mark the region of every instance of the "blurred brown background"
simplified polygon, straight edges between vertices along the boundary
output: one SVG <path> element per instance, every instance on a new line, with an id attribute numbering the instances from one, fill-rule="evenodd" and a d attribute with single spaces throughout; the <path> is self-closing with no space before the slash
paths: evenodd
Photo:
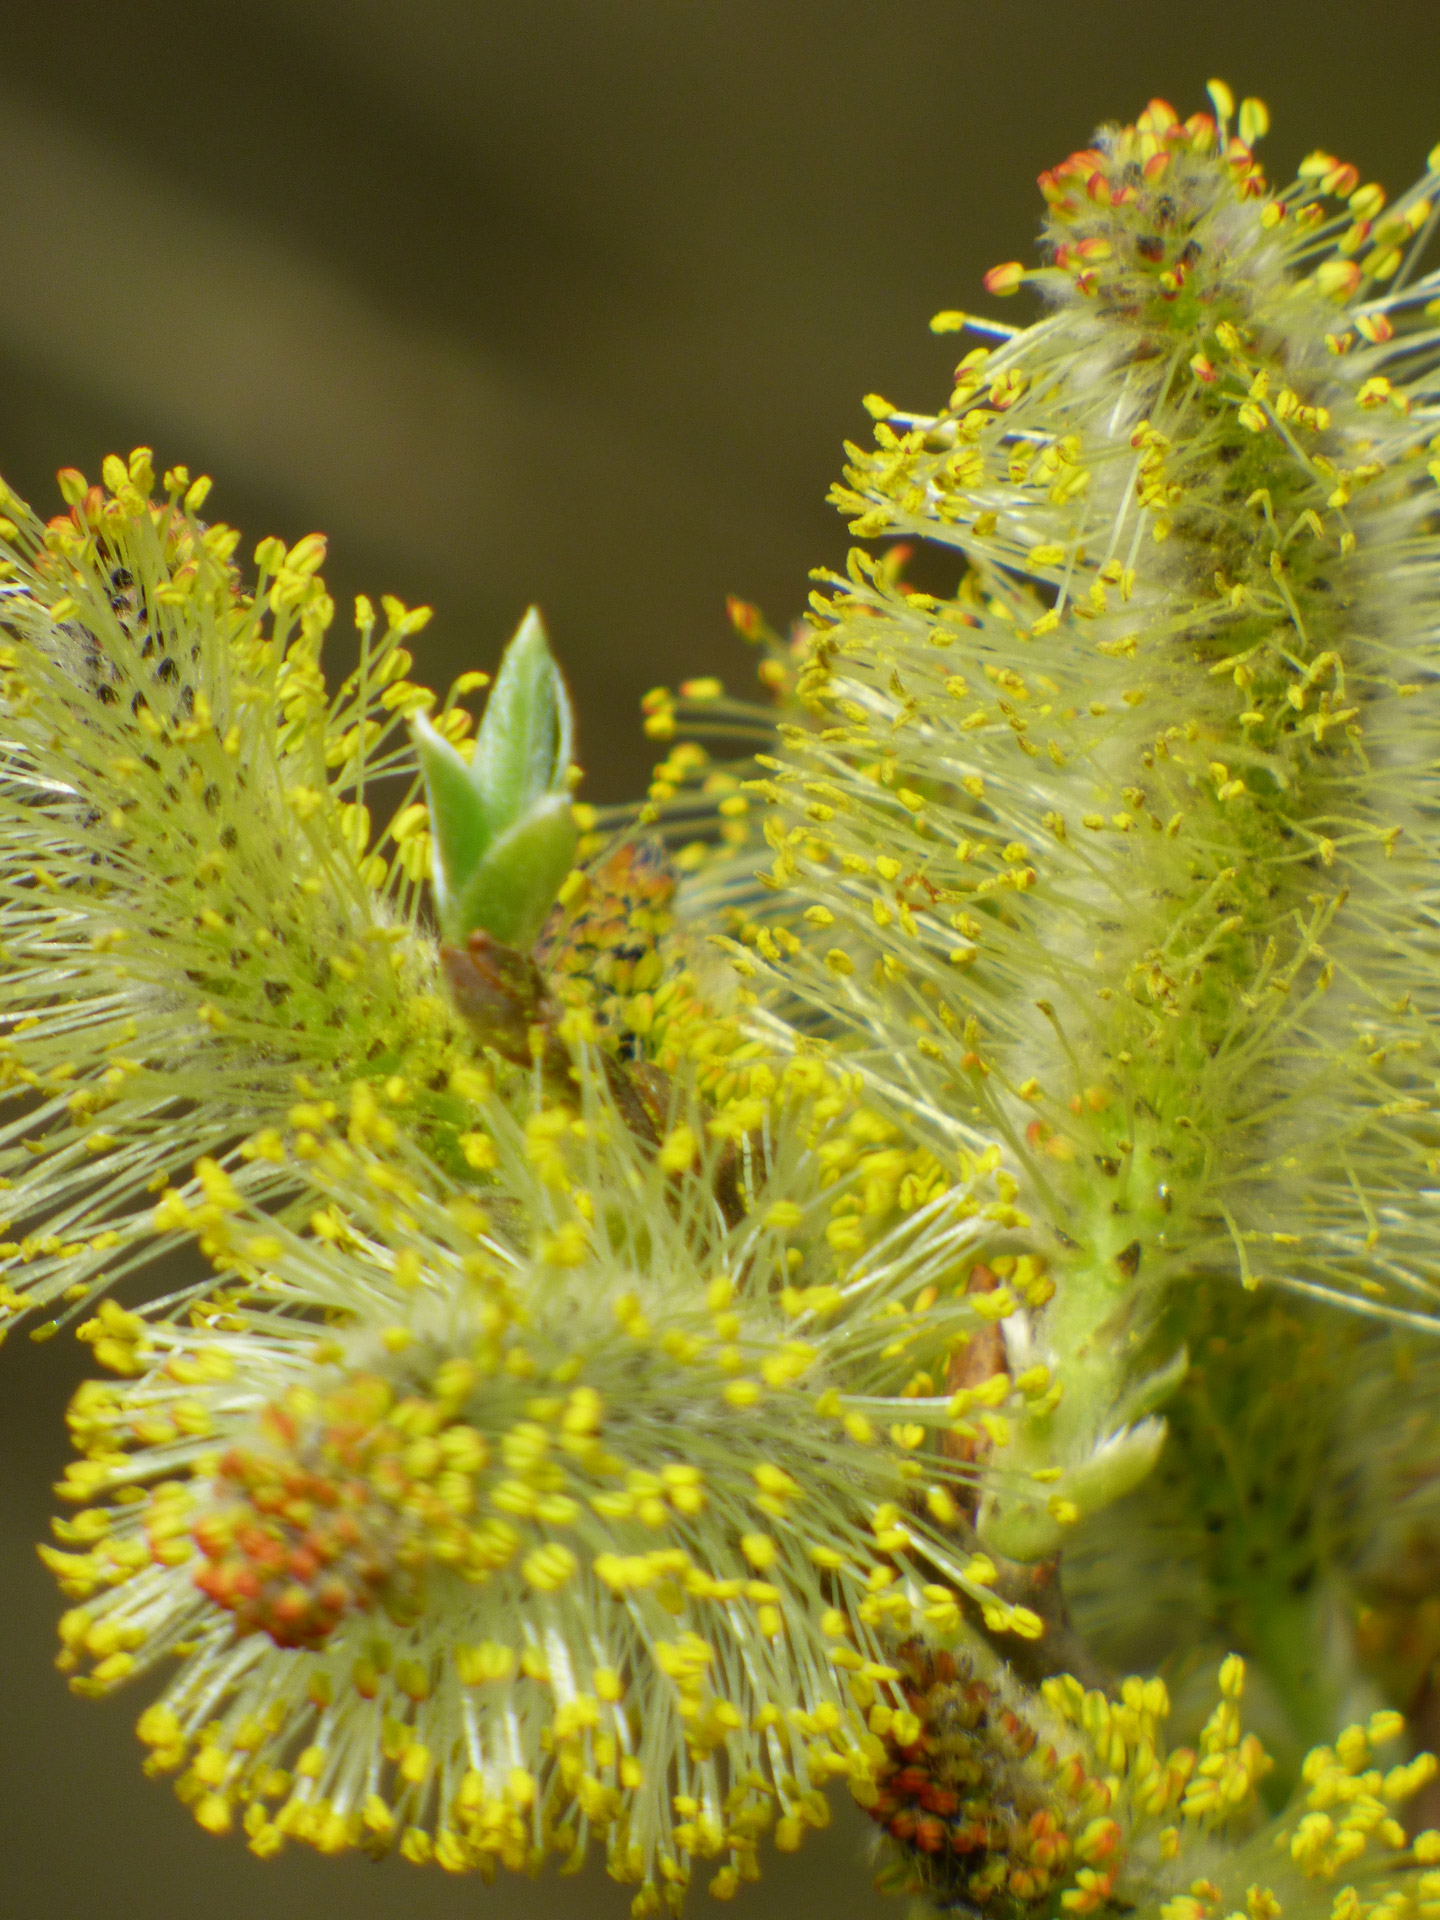
<path id="1" fill-rule="evenodd" d="M 0 471 L 48 509 L 55 469 L 143 443 L 218 477 L 212 509 L 253 535 L 327 530 L 336 598 L 385 589 L 436 605 L 419 668 L 436 681 L 493 658 L 530 598 L 540 600 L 578 693 L 592 797 L 634 793 L 649 765 L 635 704 L 652 682 L 710 670 L 742 683 L 748 666 L 722 614 L 727 590 L 759 600 L 780 620 L 804 604 L 807 567 L 843 556 L 844 528 L 822 502 L 843 435 L 868 431 L 862 392 L 928 405 L 944 394 L 955 347 L 925 330 L 934 309 L 977 302 L 984 268 L 1029 250 L 1039 219 L 1034 174 L 1157 91 L 1192 112 L 1211 73 L 1269 100 L 1274 171 L 1321 143 L 1396 188 L 1440 136 L 1440 17 L 1435 0 L 1062 4 L 1050 0 L 333 0 L 0 0 Z M 64 1455 L 60 1409 L 81 1368 L 71 1342 L 35 1349 L 21 1336 L 0 1358 L 0 1915 L 36 1920 L 293 1920 L 301 1916 L 624 1915 L 627 1897 L 602 1877 L 484 1886 L 407 1868 L 293 1855 L 267 1864 L 201 1835 L 163 1787 L 143 1781 L 131 1729 L 140 1695 L 98 1707 L 71 1698 L 50 1666 L 57 1599 L 33 1556 Z M 742 1896 L 753 1920 L 794 1910 L 878 1914 L 858 1821 L 841 1816 L 832 1832 Z"/>

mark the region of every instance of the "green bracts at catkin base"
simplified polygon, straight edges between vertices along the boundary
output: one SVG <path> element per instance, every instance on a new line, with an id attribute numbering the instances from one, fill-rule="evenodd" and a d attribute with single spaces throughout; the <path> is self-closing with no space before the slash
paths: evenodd
<path id="1" fill-rule="evenodd" d="M 0 1317 L 47 1339 L 72 1324 L 106 1375 L 80 1389 L 51 1565 L 68 1597 L 59 1665 L 87 1695 L 151 1675 L 140 1738 L 202 1826 L 271 1856 L 292 1841 L 490 1875 L 600 1856 L 643 1916 L 680 1909 L 696 1878 L 723 1900 L 828 1819 L 842 1787 L 874 1821 L 882 1885 L 937 1911 L 1007 1920 L 1440 1920 L 1440 1833 L 1425 1825 L 1440 1622 L 1440 493 L 1440 272 L 1425 273 L 1440 161 L 1396 201 L 1323 152 L 1275 191 L 1255 158 L 1267 111 L 1212 82 L 1212 111 L 1183 120 L 1160 100 L 1044 175 L 1044 265 L 994 268 L 990 294 L 1039 293 L 1033 324 L 942 312 L 932 330 L 977 337 L 933 412 L 868 397 L 876 445 L 852 448 L 835 500 L 862 541 L 788 640 L 736 601 L 767 698 L 752 705 L 703 680 L 648 696 L 646 732 L 670 745 L 641 806 L 602 813 L 575 800 L 570 696 L 533 611 L 504 655 L 482 719 L 408 678 L 427 611 L 357 603 L 358 665 L 328 689 L 323 539 L 262 541 L 247 574 L 234 530 L 201 519 L 210 483 L 135 453 L 60 479 L 68 512 L 45 524 L 7 493 L 0 530 L 0 1165 L 7 1201 Z M 113 1284 L 185 1245 L 198 1256 L 179 1291 L 122 1308 Z"/>

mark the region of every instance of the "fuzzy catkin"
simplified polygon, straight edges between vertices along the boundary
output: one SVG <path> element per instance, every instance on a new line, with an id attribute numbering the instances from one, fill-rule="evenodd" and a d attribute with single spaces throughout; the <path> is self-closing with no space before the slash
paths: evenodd
<path id="1" fill-rule="evenodd" d="M 174 1663 L 139 1733 L 207 1831 L 240 1826 L 263 1857 L 293 1840 L 469 1869 L 533 1871 L 550 1855 L 579 1864 L 593 1839 L 645 1915 L 678 1898 L 698 1867 L 722 1896 L 755 1873 L 764 1836 L 791 1850 L 829 1818 L 822 1788 L 839 1778 L 863 1794 L 884 1754 L 863 1716 L 890 1675 L 888 1643 L 923 1620 L 954 1627 L 963 1593 L 1004 1629 L 1038 1633 L 1040 1621 L 992 1593 L 994 1564 L 955 1548 L 957 1468 L 918 1476 L 906 1450 L 882 1444 L 861 1409 L 895 1369 L 876 1350 L 905 1299 L 903 1262 L 878 1265 L 823 1327 L 776 1299 L 784 1248 L 761 1214 L 727 1244 L 708 1229 L 709 1185 L 644 1155 L 607 1105 L 598 1075 L 573 1111 L 538 1107 L 519 1128 L 498 1101 L 486 1112 L 496 1159 L 482 1196 L 402 1161 L 378 1114 L 318 1133 L 314 1194 L 330 1203 L 326 1231 L 303 1236 L 256 1215 L 211 1166 L 206 1239 L 228 1285 L 187 1326 L 102 1306 L 96 1324 L 119 1382 L 91 1382 L 71 1408 L 78 1459 L 62 1490 L 78 1509 L 45 1557 L 74 1603 L 62 1621 L 62 1664 L 89 1695 Z M 708 1264 L 728 1254 L 739 1280 Z"/>
<path id="2" fill-rule="evenodd" d="M 70 511 L 45 525 L 11 495 L 3 522 L 0 927 L 0 1096 L 17 1112 L 0 1135 L 8 1225 L 0 1315 L 57 1305 L 67 1314 L 157 1252 L 151 1197 L 204 1156 L 234 1157 L 241 1140 L 259 1141 L 232 1172 L 255 1199 L 275 1205 L 290 1185 L 281 1157 L 263 1137 L 300 1097 L 329 1101 L 360 1076 L 407 1087 L 402 1123 L 443 1157 L 456 1157 L 477 1070 L 438 988 L 433 944 L 415 939 L 412 922 L 423 851 L 402 808 L 376 845 L 368 807 L 410 763 L 403 717 L 435 697 L 406 679 L 410 641 L 430 616 L 387 601 L 384 627 L 363 603 L 359 666 L 332 698 L 318 661 L 334 608 L 319 574 L 325 541 L 261 542 L 255 588 L 242 594 L 231 562 L 239 532 L 195 518 L 210 485 L 172 468 L 159 504 L 148 449 L 107 461 L 105 490 L 63 473 Z M 470 717 L 451 700 L 440 724 L 463 729 Z"/>
<path id="3" fill-rule="evenodd" d="M 996 269 L 992 290 L 1035 284 L 1050 311 L 961 359 L 947 406 L 918 416 L 872 396 L 877 447 L 853 448 L 839 501 L 860 535 L 922 536 L 964 559 L 960 592 L 949 600 L 909 590 L 862 550 L 814 601 L 812 646 L 797 688 L 819 724 L 794 728 L 762 783 L 786 923 L 809 934 L 800 953 L 751 960 L 840 1035 L 877 1101 L 945 1160 L 981 1136 L 1003 1144 L 1027 1243 L 1056 1258 L 1057 1297 L 1037 1324 L 1006 1329 L 1064 1382 L 1065 1399 L 1012 1436 L 1006 1467 L 1061 1470 L 1054 1490 L 1083 1513 L 1113 1497 L 1149 1469 L 1158 1429 L 1134 1423 L 1179 1377 L 1152 1339 L 1167 1288 L 1185 1276 L 1219 1271 L 1432 1327 L 1436 1158 L 1434 478 L 1425 461 L 1435 424 L 1434 275 L 1399 288 L 1440 179 L 1433 171 L 1392 207 L 1328 155 L 1311 156 L 1294 185 L 1272 192 L 1247 139 L 1159 104 L 1045 176 L 1047 267 Z M 996 1485 L 981 1526 L 1001 1550 L 1028 1559 L 1062 1544 L 1052 1502 Z"/>

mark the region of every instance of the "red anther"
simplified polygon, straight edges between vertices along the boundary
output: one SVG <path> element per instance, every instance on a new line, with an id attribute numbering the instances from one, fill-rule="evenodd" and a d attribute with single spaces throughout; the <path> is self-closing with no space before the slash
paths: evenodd
<path id="1" fill-rule="evenodd" d="M 272 1403 L 265 1408 L 260 1417 L 261 1432 L 287 1446 L 293 1445 L 297 1434 L 297 1426 L 293 1418 L 285 1409 Z M 232 1471 L 238 1471 L 241 1458 L 238 1452 L 232 1451 L 226 1458 L 226 1467 Z"/>
<path id="2" fill-rule="evenodd" d="M 225 1606 L 228 1587 L 224 1580 L 222 1570 L 216 1566 L 212 1565 L 198 1570 L 194 1576 L 194 1583 L 197 1589 L 220 1606 Z"/>
<path id="3" fill-rule="evenodd" d="M 192 1526 L 192 1537 L 203 1553 L 211 1559 L 218 1559 L 229 1551 L 231 1543 L 231 1531 L 217 1514 L 208 1514 L 200 1517 Z"/>
<path id="4" fill-rule="evenodd" d="M 1095 149 L 1083 149 L 1072 153 L 1054 169 L 1057 176 L 1075 177 L 1085 181 L 1098 168 L 1103 168 L 1107 163 L 1107 156 Z"/>
<path id="5" fill-rule="evenodd" d="M 752 642 L 759 638 L 763 625 L 763 621 L 759 608 L 730 594 L 726 603 L 727 615 L 736 632 L 743 638 Z"/>
<path id="6" fill-rule="evenodd" d="M 257 1525 L 251 1524 L 238 1527 L 235 1533 L 235 1546 L 240 1553 L 257 1565 L 280 1566 L 284 1560 L 284 1549 L 271 1532 Z"/>
<path id="7" fill-rule="evenodd" d="M 272 1605 L 272 1618 L 282 1626 L 297 1624 L 309 1615 L 311 1608 L 311 1596 L 304 1587 L 294 1585 L 286 1589 Z"/>
<path id="8" fill-rule="evenodd" d="M 229 1573 L 228 1586 L 232 1605 L 245 1601 L 257 1600 L 264 1591 L 264 1582 L 255 1570 L 242 1566 L 232 1565 Z"/>
<path id="9" fill-rule="evenodd" d="M 919 1795 L 920 1803 L 927 1812 L 944 1816 L 951 1816 L 958 1810 L 959 1796 L 954 1790 L 931 1783 Z"/>

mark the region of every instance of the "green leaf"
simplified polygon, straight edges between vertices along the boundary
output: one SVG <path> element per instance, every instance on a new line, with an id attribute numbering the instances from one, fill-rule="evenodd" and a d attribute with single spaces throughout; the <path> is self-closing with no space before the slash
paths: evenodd
<path id="1" fill-rule="evenodd" d="M 478 731 L 470 769 L 486 808 L 493 835 L 518 821 L 538 800 L 562 791 L 573 743 L 570 702 L 537 609 L 529 609 L 503 658 Z"/>
<path id="2" fill-rule="evenodd" d="M 572 743 L 571 704 L 537 612 L 531 608 L 505 653 L 468 762 L 421 716 L 412 723 L 429 805 L 435 844 L 435 896 L 443 935 L 457 945 L 478 927 L 506 945 L 527 946 L 534 942 L 572 859 L 577 834 L 571 815 L 567 782 Z"/>
<path id="3" fill-rule="evenodd" d="M 452 943 L 459 944 L 473 928 L 482 928 L 505 945 L 526 950 L 534 944 L 573 858 L 578 834 L 568 796 L 556 795 L 543 800 L 493 842 L 454 899 L 445 933 Z"/>
<path id="4" fill-rule="evenodd" d="M 439 735 L 424 716 L 416 716 L 411 722 L 425 785 L 435 846 L 435 890 L 442 921 L 447 917 L 447 905 L 479 863 L 493 836 L 485 803 L 472 778 L 472 769 L 449 742 Z"/>

